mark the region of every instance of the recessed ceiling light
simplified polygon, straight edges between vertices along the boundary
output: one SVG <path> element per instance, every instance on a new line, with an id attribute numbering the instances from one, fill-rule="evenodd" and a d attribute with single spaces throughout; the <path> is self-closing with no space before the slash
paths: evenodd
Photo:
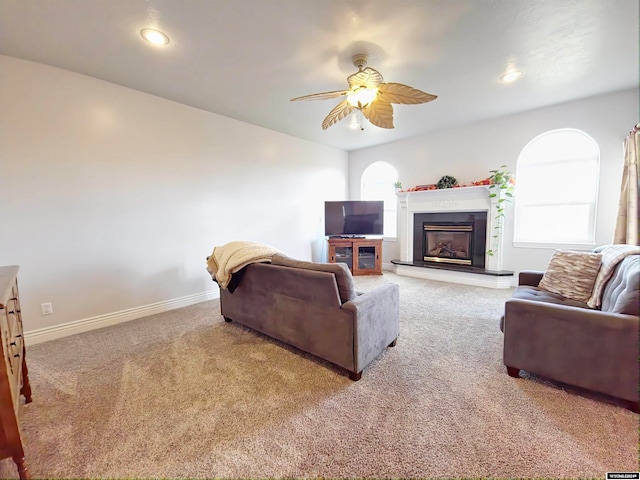
<path id="1" fill-rule="evenodd" d="M 512 82 L 519 78 L 523 75 L 522 71 L 513 70 L 505 73 L 499 77 L 501 81 L 507 83 Z"/>
<path id="2" fill-rule="evenodd" d="M 161 31 L 155 29 L 149 28 L 145 28 L 140 31 L 140 35 L 147 41 L 156 45 L 165 45 L 169 44 L 169 37 Z"/>

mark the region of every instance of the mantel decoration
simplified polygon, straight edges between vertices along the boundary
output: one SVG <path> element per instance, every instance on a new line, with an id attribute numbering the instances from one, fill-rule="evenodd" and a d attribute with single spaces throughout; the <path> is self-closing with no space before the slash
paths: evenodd
<path id="1" fill-rule="evenodd" d="M 495 193 L 499 190 L 504 190 L 506 197 L 511 198 L 514 184 L 514 178 L 511 172 L 503 170 L 507 166 L 502 165 L 499 170 L 490 170 L 491 175 L 481 180 L 468 183 L 459 184 L 456 178 L 448 175 L 443 176 L 438 183 L 419 185 L 402 190 L 402 184 L 399 180 L 394 183 L 394 188 L 400 188 L 402 192 L 410 192 L 430 190 L 435 190 L 447 188 L 461 188 L 473 186 L 487 186 L 490 190 L 490 197 L 492 198 L 498 195 L 491 195 L 491 193 Z"/>
<path id="2" fill-rule="evenodd" d="M 438 189 L 453 188 L 456 184 L 457 186 L 458 182 L 457 179 L 451 176 L 447 175 L 445 175 L 438 181 L 437 186 Z"/>

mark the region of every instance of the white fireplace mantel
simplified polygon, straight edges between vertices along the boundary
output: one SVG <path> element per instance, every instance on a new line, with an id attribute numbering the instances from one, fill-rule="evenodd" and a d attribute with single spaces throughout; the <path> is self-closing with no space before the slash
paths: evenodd
<path id="1" fill-rule="evenodd" d="M 487 248 L 495 251 L 494 255 L 485 255 L 485 267 L 487 271 L 498 272 L 503 270 L 502 254 L 503 250 L 503 229 L 499 229 L 500 234 L 497 240 L 493 238 L 494 232 L 498 232 L 496 207 L 500 196 L 490 197 L 489 186 L 478 186 L 431 190 L 398 192 L 397 196 L 399 200 L 399 225 L 398 236 L 400 260 L 404 262 L 413 262 L 413 241 L 414 215 L 418 213 L 449 212 L 487 212 L 487 232 L 486 242 Z M 511 278 L 496 277 L 490 280 L 486 278 L 480 281 L 460 282 L 479 285 L 494 286 L 498 288 L 504 288 L 510 285 Z M 400 274 L 407 274 L 414 273 L 418 270 L 430 270 L 411 267 L 399 267 L 395 270 Z M 451 278 L 462 278 L 459 272 L 452 273 Z M 477 274 L 470 274 L 465 277 L 477 277 Z M 441 270 L 437 274 L 442 276 Z M 421 274 L 415 276 L 425 276 Z"/>

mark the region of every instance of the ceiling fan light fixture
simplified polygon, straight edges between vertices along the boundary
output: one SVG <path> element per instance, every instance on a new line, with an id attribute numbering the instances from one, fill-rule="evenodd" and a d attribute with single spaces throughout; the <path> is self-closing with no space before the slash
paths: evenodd
<path id="1" fill-rule="evenodd" d="M 392 104 L 419 104 L 433 101 L 438 97 L 409 86 L 398 83 L 385 83 L 382 75 L 376 70 L 366 66 L 367 55 L 353 55 L 353 62 L 359 71 L 347 77 L 348 89 L 323 92 L 294 98 L 290 101 L 313 100 L 323 100 L 344 97 L 342 101 L 333 108 L 322 122 L 323 131 L 348 116 L 355 110 L 373 125 L 381 128 L 394 129 Z M 362 131 L 363 127 L 363 121 L 359 123 Z M 350 125 L 358 125 L 355 120 Z"/>
<path id="2" fill-rule="evenodd" d="M 168 45 L 170 41 L 168 36 L 162 32 L 158 30 L 150 28 L 143 28 L 140 32 L 141 37 L 150 43 L 160 46 Z"/>
<path id="3" fill-rule="evenodd" d="M 376 88 L 358 87 L 350 91 L 347 95 L 347 100 L 349 104 L 356 108 L 363 108 L 372 103 L 375 99 L 378 93 L 378 89 Z"/>
<path id="4" fill-rule="evenodd" d="M 523 72 L 518 70 L 514 70 L 506 72 L 499 77 L 501 82 L 508 83 L 515 81 L 523 75 Z"/>
<path id="5" fill-rule="evenodd" d="M 349 124 L 349 128 L 353 130 L 364 130 L 364 118 L 362 112 L 363 111 L 357 111 L 352 114 L 351 120 Z"/>

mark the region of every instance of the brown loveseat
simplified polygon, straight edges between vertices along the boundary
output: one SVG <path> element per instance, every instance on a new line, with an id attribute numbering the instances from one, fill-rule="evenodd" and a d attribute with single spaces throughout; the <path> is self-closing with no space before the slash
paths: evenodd
<path id="1" fill-rule="evenodd" d="M 590 308 L 586 303 L 573 300 L 538 287 L 545 272 L 523 271 L 519 274 L 519 284 L 512 297 L 506 303 L 501 328 L 504 333 L 503 359 L 510 376 L 518 377 L 520 369 L 557 381 L 610 395 L 625 400 L 633 411 L 638 412 L 639 369 L 638 364 L 638 335 L 639 331 L 638 282 L 640 274 L 640 255 L 629 255 L 619 262 L 602 290 L 601 304 L 600 308 Z"/>
<path id="2" fill-rule="evenodd" d="M 227 321 L 235 321 L 347 369 L 351 380 L 359 380 L 363 369 L 388 346 L 394 346 L 399 333 L 399 286 L 391 283 L 381 285 L 365 293 L 356 292 L 351 274 L 346 265 L 339 263 L 316 263 L 296 260 L 281 254 L 274 254 L 271 263 L 251 263 L 234 274 L 228 288 L 220 290 L 221 313 Z"/>

